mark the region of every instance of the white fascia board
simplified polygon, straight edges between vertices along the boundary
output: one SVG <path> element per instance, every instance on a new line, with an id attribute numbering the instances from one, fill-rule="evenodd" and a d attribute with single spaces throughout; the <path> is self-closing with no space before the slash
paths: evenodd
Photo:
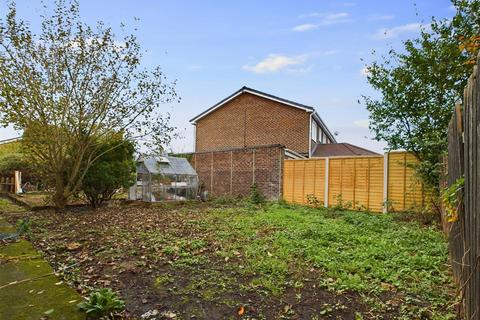
<path id="1" fill-rule="evenodd" d="M 278 102 L 282 104 L 301 109 L 307 112 L 313 112 L 311 109 L 292 103 L 278 99 L 247 89 L 244 89 L 240 91 L 216 106 L 210 110 L 197 116 L 190 121 L 193 125 L 194 124 L 200 119 L 211 113 L 219 108 L 228 102 L 234 99 L 240 95 L 244 93 L 248 93 L 273 101 Z"/>

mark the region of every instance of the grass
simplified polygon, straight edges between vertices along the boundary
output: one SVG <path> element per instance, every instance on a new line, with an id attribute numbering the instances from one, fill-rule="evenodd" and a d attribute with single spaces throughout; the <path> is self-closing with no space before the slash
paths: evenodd
<path id="1" fill-rule="evenodd" d="M 243 258 L 243 272 L 255 276 L 252 284 L 264 285 L 272 294 L 280 294 L 285 287 L 289 276 L 304 268 L 318 268 L 323 275 L 320 283 L 323 287 L 337 292 L 352 291 L 369 294 L 379 294 L 386 291 L 400 291 L 406 300 L 419 303 L 418 308 L 413 302 L 409 311 L 414 313 L 430 311 L 441 319 L 451 297 L 451 277 L 447 264 L 448 251 L 444 237 L 435 226 L 426 227 L 414 222 L 404 223 L 396 221 L 394 215 L 383 215 L 344 211 L 335 212 L 330 210 L 274 205 L 258 212 L 248 212 L 231 209 L 214 210 L 210 220 L 218 230 L 217 234 L 222 241 L 222 250 L 221 255 L 232 256 L 232 252 L 240 252 Z"/>
<path id="2" fill-rule="evenodd" d="M 0 198 L 0 213 L 4 212 L 13 213 L 25 212 L 26 211 L 25 208 L 22 207 L 14 204 L 10 201 L 6 199 L 2 198 Z"/>
<path id="3" fill-rule="evenodd" d="M 217 201 L 207 204 L 194 202 L 161 204 L 149 206 L 132 205 L 73 213 L 59 214 L 47 210 L 34 213 L 30 236 L 54 265 L 78 264 L 74 275 L 70 275 L 77 285 L 88 287 L 101 287 L 106 281 L 121 293 L 127 304 L 127 310 L 137 317 L 143 313 L 151 301 L 153 307 L 160 303 L 168 312 L 175 311 L 179 318 L 236 318 L 239 306 L 245 307 L 245 316 L 258 319 L 332 319 L 339 318 L 372 319 L 454 319 L 454 288 L 448 261 L 447 243 L 437 226 L 428 226 L 393 215 L 319 209 L 276 203 L 255 206 L 235 200 L 233 207 L 228 201 Z M 75 251 L 65 250 L 65 243 L 81 241 L 82 249 Z"/>

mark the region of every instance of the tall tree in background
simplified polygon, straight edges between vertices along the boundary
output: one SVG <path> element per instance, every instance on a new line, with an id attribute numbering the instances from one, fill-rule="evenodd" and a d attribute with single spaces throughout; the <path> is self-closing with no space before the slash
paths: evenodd
<path id="1" fill-rule="evenodd" d="M 452 0 L 456 13 L 453 19 L 433 19 L 429 27 L 424 27 L 417 39 L 404 41 L 402 50 L 392 50 L 380 60 L 367 66 L 367 79 L 371 86 L 381 93 L 381 98 L 362 97 L 370 114 L 370 128 L 375 134 L 376 139 L 387 141 L 389 149 L 404 149 L 412 152 L 422 161 L 417 169 L 424 183 L 434 190 L 438 190 L 441 155 L 447 151 L 447 129 L 455 104 L 462 100 L 464 87 L 471 72 L 480 46 L 480 0 Z"/>
<path id="2" fill-rule="evenodd" d="M 3 125 L 11 124 L 17 129 L 23 131 L 23 144 L 27 158 L 54 190 L 53 199 L 58 208 L 64 207 L 70 197 L 80 190 L 83 178 L 93 164 L 109 150 L 104 148 L 105 141 L 114 141 L 113 137 L 121 133 L 129 140 L 135 140 L 150 147 L 162 147 L 170 141 L 173 128 L 169 126 L 169 116 L 160 114 L 160 105 L 178 100 L 174 87 L 175 83 L 169 83 L 159 67 L 148 71 L 141 67 L 142 52 L 135 36 L 130 34 L 117 40 L 111 28 L 100 22 L 93 28 L 81 22 L 78 3 L 58 0 L 52 14 L 43 16 L 39 34 L 35 34 L 26 22 L 18 18 L 15 4 L 11 2 L 6 18 L 0 21 L 0 104 L 0 120 Z M 116 143 L 109 148 L 117 148 Z"/>

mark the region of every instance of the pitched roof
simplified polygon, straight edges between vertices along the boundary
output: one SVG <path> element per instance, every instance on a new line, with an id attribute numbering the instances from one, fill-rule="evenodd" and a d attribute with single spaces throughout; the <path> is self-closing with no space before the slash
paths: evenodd
<path id="1" fill-rule="evenodd" d="M 287 105 L 293 107 L 301 109 L 313 114 L 313 116 L 327 134 L 331 141 L 336 142 L 334 135 L 330 131 L 313 107 L 279 97 L 244 86 L 232 94 L 211 107 L 206 110 L 195 117 L 189 120 L 192 124 L 196 124 L 197 121 L 219 108 L 231 100 L 240 95 L 244 93 L 249 93 L 261 97 Z"/>
<path id="2" fill-rule="evenodd" d="M 162 174 L 167 175 L 171 174 L 192 175 L 197 175 L 196 171 L 195 171 L 186 158 L 174 157 L 168 156 L 156 158 L 157 157 L 142 157 L 137 160 L 137 163 L 143 163 L 148 172 L 154 174 Z"/>
<path id="3" fill-rule="evenodd" d="M 343 156 L 354 156 L 375 155 L 379 155 L 379 154 L 370 150 L 357 146 L 353 145 L 349 143 L 334 143 L 332 144 L 317 144 L 315 148 L 312 153 L 312 157 L 320 157 Z"/>
<path id="4" fill-rule="evenodd" d="M 223 105 L 229 101 L 233 99 L 243 93 L 248 93 L 268 99 L 282 103 L 296 108 L 302 109 L 306 111 L 313 112 L 315 111 L 313 107 L 302 104 L 282 98 L 250 88 L 244 86 L 229 96 L 206 110 L 190 120 L 190 122 L 194 123 L 205 116 Z"/>

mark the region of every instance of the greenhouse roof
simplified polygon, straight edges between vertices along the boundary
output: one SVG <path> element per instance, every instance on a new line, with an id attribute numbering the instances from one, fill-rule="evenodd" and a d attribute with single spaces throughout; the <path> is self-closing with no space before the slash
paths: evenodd
<path id="1" fill-rule="evenodd" d="M 172 157 L 168 156 L 164 156 L 159 158 L 149 157 L 139 159 L 138 162 L 143 162 L 146 168 L 150 173 L 155 174 L 173 174 L 194 175 L 198 175 L 194 169 L 190 164 L 186 158 Z"/>

